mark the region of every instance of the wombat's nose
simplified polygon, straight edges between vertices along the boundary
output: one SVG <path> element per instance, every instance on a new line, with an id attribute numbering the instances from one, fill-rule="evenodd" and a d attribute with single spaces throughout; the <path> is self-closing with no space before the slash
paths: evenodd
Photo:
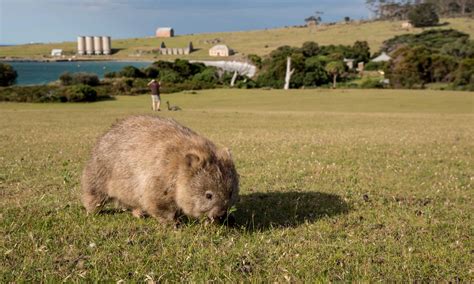
<path id="1" fill-rule="evenodd" d="M 225 209 L 221 210 L 219 213 L 218 211 L 217 217 L 220 218 L 225 217 L 226 213 L 227 215 L 227 211 L 228 210 Z"/>

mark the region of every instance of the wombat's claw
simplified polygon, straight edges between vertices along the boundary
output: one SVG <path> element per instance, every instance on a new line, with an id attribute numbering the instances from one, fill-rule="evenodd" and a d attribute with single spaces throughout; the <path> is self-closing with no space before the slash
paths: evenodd
<path id="1" fill-rule="evenodd" d="M 216 221 L 216 220 L 212 218 L 208 218 L 204 220 L 204 224 L 206 227 L 211 225 L 215 223 Z"/>
<path id="2" fill-rule="evenodd" d="M 144 217 L 144 212 L 142 210 L 138 209 L 133 209 L 132 211 L 132 215 L 135 217 L 140 219 L 140 218 Z"/>

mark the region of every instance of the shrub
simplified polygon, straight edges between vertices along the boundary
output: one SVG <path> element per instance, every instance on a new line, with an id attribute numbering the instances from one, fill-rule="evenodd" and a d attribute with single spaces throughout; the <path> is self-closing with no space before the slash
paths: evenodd
<path id="1" fill-rule="evenodd" d="M 412 88 L 416 85 L 421 85 L 422 89 L 425 84 L 430 82 L 431 78 L 432 59 L 431 57 L 432 51 L 424 46 L 413 47 L 405 46 L 407 47 L 401 48 L 394 53 L 386 74 L 389 79 L 392 86 L 396 88 Z"/>
<path id="2" fill-rule="evenodd" d="M 97 92 L 91 87 L 87 85 L 74 85 L 74 86 L 67 88 L 65 92 L 65 98 L 66 96 L 68 102 L 92 102 L 97 100 Z"/>
<path id="3" fill-rule="evenodd" d="M 104 74 L 104 77 L 107 78 L 114 78 L 119 77 L 119 74 L 116 72 L 108 72 Z"/>
<path id="4" fill-rule="evenodd" d="M 62 74 L 61 74 L 59 78 L 60 81 L 63 86 L 76 85 L 80 84 L 92 86 L 97 86 L 101 83 L 97 75 L 92 73 L 78 72 L 80 73 L 71 73 L 67 72 Z"/>
<path id="5" fill-rule="evenodd" d="M 157 78 L 159 75 L 159 71 L 156 67 L 150 66 L 145 69 L 144 72 L 146 78 Z"/>
<path id="6" fill-rule="evenodd" d="M 259 56 L 255 54 L 250 54 L 247 56 L 251 63 L 256 66 L 256 67 L 260 69 L 262 66 L 262 58 Z"/>
<path id="7" fill-rule="evenodd" d="M 438 15 L 436 11 L 436 6 L 430 3 L 423 3 L 417 5 L 408 12 L 408 18 L 411 24 L 416 27 L 425 27 L 434 26 L 439 23 L 439 19 Z"/>
<path id="8" fill-rule="evenodd" d="M 133 66 L 126 66 L 120 71 L 120 75 L 123 77 L 134 78 L 141 78 L 145 77 L 145 74 L 139 69 Z"/>
<path id="9" fill-rule="evenodd" d="M 54 86 L 12 86 L 14 87 L 0 88 L 0 101 L 13 102 L 27 102 L 31 103 L 36 102 L 60 102 L 60 95 L 58 91 L 58 87 Z"/>
<path id="10" fill-rule="evenodd" d="M 215 68 L 208 68 L 202 72 L 195 75 L 194 76 L 192 80 L 194 82 L 201 82 L 215 84 L 218 82 L 218 77 Z"/>
<path id="11" fill-rule="evenodd" d="M 67 72 L 65 72 L 61 74 L 59 78 L 61 84 L 64 86 L 72 85 L 73 83 L 73 79 L 71 73 Z"/>
<path id="12" fill-rule="evenodd" d="M 388 62 L 377 62 L 369 61 L 364 67 L 365 70 L 368 71 L 373 71 L 384 70 L 388 64 Z"/>
<path id="13" fill-rule="evenodd" d="M 442 47 L 441 52 L 445 54 L 459 58 L 474 58 L 474 40 L 470 40 L 467 38 L 460 38 L 453 43 L 451 44 L 447 44 Z"/>
<path id="14" fill-rule="evenodd" d="M 3 88 L 0 88 L 0 101 L 17 102 L 39 103 L 52 102 L 91 102 L 96 101 L 99 99 L 105 99 L 110 98 L 109 93 L 111 93 L 108 85 L 100 86 L 95 88 L 100 89 L 100 96 L 98 96 L 97 91 L 93 88 L 87 85 L 76 85 L 64 87 L 49 85 L 41 85 L 39 86 L 15 86 Z"/>
<path id="15" fill-rule="evenodd" d="M 115 96 L 116 95 L 123 95 L 121 94 L 129 95 L 133 86 L 133 81 L 135 80 L 131 79 L 127 78 L 128 79 L 123 79 L 117 80 L 112 83 L 112 90 Z"/>
<path id="16" fill-rule="evenodd" d="M 0 63 L 0 86 L 9 86 L 14 84 L 18 75 L 17 73 L 12 66 L 4 63 Z"/>
<path id="17" fill-rule="evenodd" d="M 182 77 L 186 79 L 190 78 L 191 77 L 195 74 L 201 71 L 199 67 L 198 71 L 193 68 L 193 64 L 189 63 L 189 61 L 181 59 L 176 59 L 174 63 L 173 70 L 177 73 Z"/>
<path id="18" fill-rule="evenodd" d="M 453 73 L 457 68 L 458 64 L 454 57 L 445 55 L 435 54 L 431 56 L 432 60 L 431 69 L 431 82 L 451 82 L 454 76 Z"/>
<path id="19" fill-rule="evenodd" d="M 461 62 L 458 68 L 455 72 L 455 76 L 454 85 L 455 87 L 471 91 L 474 91 L 474 59 L 470 58 L 472 59 L 466 59 Z"/>
<path id="20" fill-rule="evenodd" d="M 75 84 L 82 84 L 90 86 L 96 86 L 100 84 L 100 81 L 97 75 L 92 73 L 85 73 L 81 72 L 79 73 L 75 73 L 73 76 L 73 80 Z"/>
<path id="21" fill-rule="evenodd" d="M 184 80 L 180 75 L 180 74 L 173 70 L 167 69 L 163 69 L 165 70 L 161 70 L 160 75 L 160 79 L 162 82 L 171 83 L 179 83 L 184 81 Z"/>
<path id="22" fill-rule="evenodd" d="M 369 78 L 364 80 L 363 80 L 360 85 L 360 88 L 367 89 L 377 88 L 378 89 L 384 88 L 384 86 L 380 79 L 373 79 Z"/>
<path id="23" fill-rule="evenodd" d="M 455 43 L 459 40 L 467 40 L 469 37 L 469 35 L 458 31 L 453 29 L 446 29 L 440 30 L 436 29 L 432 29 L 418 34 L 406 34 L 394 37 L 388 40 L 384 41 L 381 50 L 390 53 L 394 51 L 402 46 L 417 46 L 422 45 L 429 48 L 434 50 L 438 50 L 442 49 L 445 45 L 451 45 Z"/>
<path id="24" fill-rule="evenodd" d="M 241 81 L 236 84 L 237 89 L 238 88 L 245 89 L 250 89 L 257 88 L 258 86 L 256 82 L 252 80 L 248 79 L 247 80 Z"/>

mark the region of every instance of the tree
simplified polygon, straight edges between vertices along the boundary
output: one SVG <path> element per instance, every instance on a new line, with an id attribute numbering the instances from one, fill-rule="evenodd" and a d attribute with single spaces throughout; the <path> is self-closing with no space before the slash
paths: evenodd
<path id="1" fill-rule="evenodd" d="M 431 29 L 418 34 L 407 34 L 396 36 L 388 40 L 384 41 L 380 51 L 383 51 L 389 53 L 393 52 L 401 46 L 413 46 L 422 45 L 434 49 L 440 49 L 449 44 L 450 45 L 454 44 L 457 40 L 467 40 L 469 37 L 469 35 L 458 31 L 453 29 Z"/>
<path id="2" fill-rule="evenodd" d="M 322 20 L 321 16 L 319 16 L 323 14 L 323 12 L 317 11 L 314 13 L 316 14 L 309 17 L 305 18 L 305 21 L 308 26 L 311 25 L 318 25 Z"/>
<path id="3" fill-rule="evenodd" d="M 431 82 L 451 82 L 454 76 L 453 73 L 457 69 L 458 65 L 457 61 L 454 57 L 440 54 L 433 54 L 431 57 Z"/>
<path id="4" fill-rule="evenodd" d="M 16 71 L 11 65 L 0 63 L 0 86 L 9 86 L 14 84 L 18 75 Z"/>
<path id="5" fill-rule="evenodd" d="M 304 43 L 301 49 L 302 52 L 305 57 L 311 57 L 317 55 L 320 50 L 319 46 L 316 42 L 310 41 L 308 41 Z"/>
<path id="6" fill-rule="evenodd" d="M 456 86 L 465 86 L 464 88 L 470 91 L 474 91 L 474 59 L 470 58 L 472 59 L 466 59 L 461 62 L 458 68 L 455 73 L 455 77 L 454 84 Z"/>
<path id="7" fill-rule="evenodd" d="M 337 77 L 342 74 L 345 70 L 345 64 L 341 61 L 332 61 L 327 64 L 325 68 L 326 71 L 333 76 L 333 88 L 336 88 L 337 84 Z"/>
<path id="8" fill-rule="evenodd" d="M 441 15 L 446 16 L 461 15 L 463 16 L 474 11 L 474 0 L 427 0 L 424 2 L 434 4 Z"/>
<path id="9" fill-rule="evenodd" d="M 368 41 L 356 41 L 353 46 L 352 49 L 353 53 L 352 58 L 355 60 L 356 64 L 360 62 L 368 62 L 370 58 L 370 48 L 367 42 Z"/>
<path id="10" fill-rule="evenodd" d="M 386 75 L 389 79 L 392 86 L 396 88 L 412 88 L 419 84 L 423 88 L 425 84 L 431 82 L 432 78 L 432 50 L 424 46 L 418 46 L 412 47 L 406 46 L 399 49 L 392 54 L 392 60 L 390 61 L 390 65 L 387 69 Z"/>
<path id="11" fill-rule="evenodd" d="M 291 58 L 289 55 L 287 58 L 287 65 L 286 69 L 285 82 L 284 89 L 287 90 L 288 90 L 290 86 L 291 76 L 294 74 L 295 70 L 296 69 L 291 69 Z"/>
<path id="12" fill-rule="evenodd" d="M 330 80 L 326 71 L 323 64 L 318 56 L 314 56 L 306 59 L 305 62 L 305 73 L 303 82 L 304 86 L 317 86 L 325 84 L 329 82 Z"/>
<path id="13" fill-rule="evenodd" d="M 467 38 L 461 38 L 456 41 L 450 44 L 446 44 L 442 47 L 441 52 L 458 58 L 474 58 L 474 40 L 470 40 Z"/>
<path id="14" fill-rule="evenodd" d="M 405 18 L 412 1 L 408 0 L 399 1 L 393 0 L 366 0 L 366 4 L 369 9 L 375 14 L 376 18 L 381 19 L 396 19 L 400 20 Z M 414 1 L 417 2 L 419 1 Z"/>
<path id="15" fill-rule="evenodd" d="M 435 5 L 428 3 L 424 3 L 418 5 L 411 9 L 408 14 L 408 18 L 411 24 L 416 27 L 425 27 L 434 26 L 439 23 L 439 17 L 436 11 Z"/>

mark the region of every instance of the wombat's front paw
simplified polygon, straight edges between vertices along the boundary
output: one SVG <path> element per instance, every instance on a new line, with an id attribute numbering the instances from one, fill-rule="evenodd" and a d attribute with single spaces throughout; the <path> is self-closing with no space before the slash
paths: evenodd
<path id="1" fill-rule="evenodd" d="M 138 208 L 136 208 L 132 210 L 132 215 L 135 217 L 140 219 L 141 218 L 145 217 L 146 215 L 146 213 L 140 209 Z"/>

